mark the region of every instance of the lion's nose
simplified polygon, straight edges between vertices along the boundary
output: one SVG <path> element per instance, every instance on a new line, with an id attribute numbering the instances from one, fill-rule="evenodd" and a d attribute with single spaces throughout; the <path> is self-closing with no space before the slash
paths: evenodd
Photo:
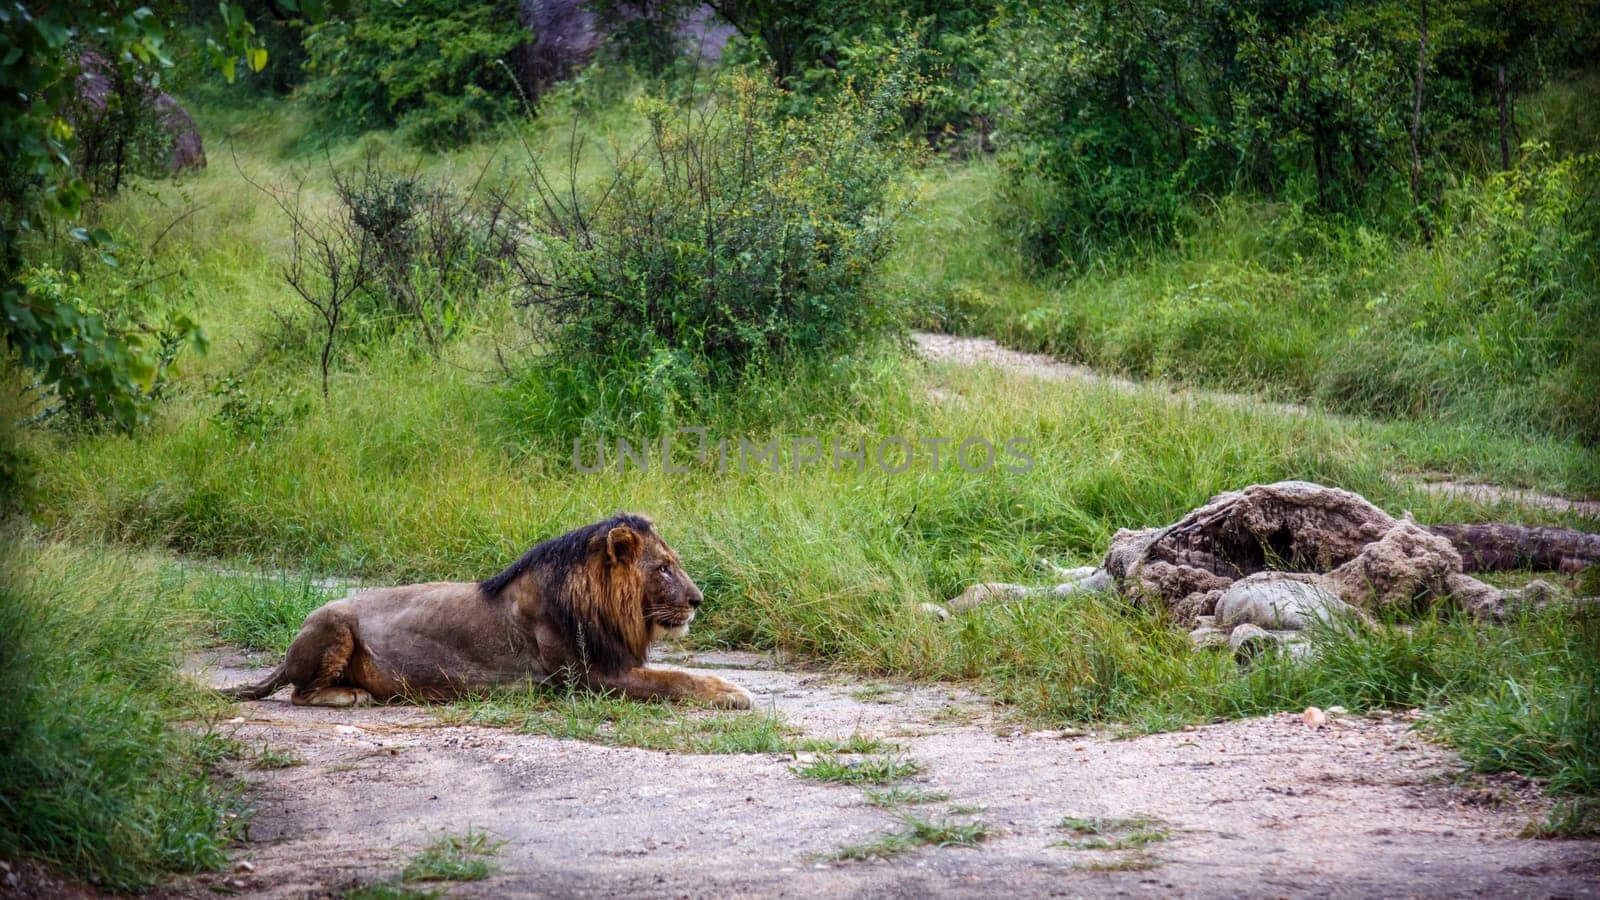
<path id="1" fill-rule="evenodd" d="M 691 588 L 687 599 L 690 606 L 697 609 L 703 602 L 704 598 L 702 592 L 696 588 Z"/>

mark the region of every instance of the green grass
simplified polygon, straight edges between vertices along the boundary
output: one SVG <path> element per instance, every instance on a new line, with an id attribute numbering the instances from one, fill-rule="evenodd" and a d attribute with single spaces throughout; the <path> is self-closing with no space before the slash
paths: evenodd
<path id="1" fill-rule="evenodd" d="M 900 746 L 877 737 L 857 731 L 840 740 L 814 737 L 801 740 L 795 743 L 794 749 L 799 752 L 837 754 L 874 754 L 900 750 Z"/>
<path id="2" fill-rule="evenodd" d="M 832 754 L 819 754 L 806 762 L 790 767 L 793 773 L 803 778 L 839 784 L 856 785 L 884 785 L 903 780 L 922 771 L 921 763 L 907 757 L 885 755 L 851 759 Z"/>
<path id="3" fill-rule="evenodd" d="M 445 890 L 441 888 L 426 888 L 389 881 L 376 881 L 346 889 L 339 894 L 342 900 L 431 900 L 445 895 Z"/>
<path id="4" fill-rule="evenodd" d="M 34 545 L 28 535 L 7 525 L 0 546 L 0 633 L 6 634 L 0 662 L 0 858 L 32 857 L 105 890 L 128 891 L 150 887 L 169 874 L 217 869 L 226 863 L 235 799 L 212 776 L 213 767 L 231 748 L 209 726 L 224 707 L 177 671 L 185 633 L 195 627 L 177 583 L 164 577 L 148 558 L 103 550 L 88 553 Z"/>
<path id="5" fill-rule="evenodd" d="M 1383 234 L 1365 226 L 1323 219 L 1286 205 L 1233 197 L 1218 200 L 1174 245 L 1148 248 L 1071 273 L 1040 274 L 1029 270 L 981 197 L 994 197 L 1003 177 L 992 161 L 978 160 L 928 172 L 923 184 L 924 203 L 887 276 L 909 295 L 927 299 L 923 323 L 940 329 L 993 336 L 1012 347 L 1043 352 L 1110 372 L 1312 403 L 1362 420 L 1353 426 L 1397 450 L 1409 464 L 1580 494 L 1600 495 L 1600 460 L 1592 450 L 1600 419 L 1589 388 L 1600 350 L 1577 336 L 1594 332 L 1600 312 L 1593 302 L 1600 263 L 1589 244 L 1562 249 L 1564 239 L 1547 233 L 1509 250 L 1499 243 L 1523 226 L 1485 190 L 1464 188 L 1450 197 L 1457 219 L 1433 247 Z M 1521 279 L 1504 280 L 1504 258 Z M 1470 212 L 1476 203 L 1496 208 L 1493 214 Z"/>
<path id="6" fill-rule="evenodd" d="M 260 770 L 275 770 L 299 766 L 304 764 L 304 760 L 291 751 L 278 749 L 262 744 L 250 758 L 250 764 L 252 768 Z"/>
<path id="7" fill-rule="evenodd" d="M 922 847 L 975 847 L 989 836 L 990 828 L 981 821 L 962 822 L 949 819 L 924 818 L 908 813 L 897 813 L 894 818 L 902 827 L 881 835 L 870 841 L 841 848 L 831 858 L 839 860 L 877 860 L 895 858 Z"/>
<path id="8" fill-rule="evenodd" d="M 1079 850 L 1140 850 L 1154 844 L 1170 840 L 1171 833 L 1161 820 L 1147 816 L 1137 816 L 1125 819 L 1066 817 L 1057 826 L 1074 836 L 1059 845 Z"/>
<path id="9" fill-rule="evenodd" d="M 605 745 L 698 754 L 755 754 L 792 752 L 791 730 L 774 713 L 697 711 L 682 704 L 646 703 L 580 689 L 530 687 L 526 689 L 505 689 L 431 708 L 440 719 L 451 724 L 505 727 L 528 733 Z"/>
<path id="10" fill-rule="evenodd" d="M 497 841 L 487 832 L 470 829 L 462 835 L 445 835 L 434 841 L 420 853 L 411 858 L 401 874 L 401 879 L 406 882 L 433 882 L 440 881 L 465 882 L 483 880 L 498 870 L 489 858 L 497 854 L 506 841 Z"/>
<path id="11" fill-rule="evenodd" d="M 335 598 L 339 594 L 317 587 L 309 576 L 277 574 L 217 574 L 205 573 L 198 576 L 193 599 L 215 627 L 217 637 L 226 643 L 253 650 L 286 651 L 308 613 Z"/>
<path id="12" fill-rule="evenodd" d="M 949 794 L 941 791 L 933 791 L 920 788 L 897 786 L 881 790 L 865 789 L 864 796 L 869 804 L 882 808 L 892 808 L 908 805 L 918 805 L 943 802 L 949 799 Z"/>

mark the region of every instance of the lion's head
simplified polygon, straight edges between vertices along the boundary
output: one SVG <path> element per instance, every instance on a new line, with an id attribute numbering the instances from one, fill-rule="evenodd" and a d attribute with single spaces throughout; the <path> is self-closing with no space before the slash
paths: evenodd
<path id="1" fill-rule="evenodd" d="M 666 635 L 683 636 L 703 600 L 703 594 L 683 569 L 678 554 L 660 537 L 649 520 L 639 516 L 626 516 L 621 522 L 592 537 L 593 553 L 617 587 L 614 593 L 618 616 L 631 616 L 630 607 L 637 603 L 638 614 L 648 632 L 648 641 L 652 642 Z"/>
<path id="2" fill-rule="evenodd" d="M 660 536 L 650 519 L 638 515 L 620 514 L 536 545 L 511 567 L 478 585 L 490 597 L 513 591 L 525 602 L 536 602 L 562 629 L 578 662 L 606 673 L 643 664 L 649 644 L 667 635 L 684 635 L 704 597 L 683 569 L 678 555 Z"/>

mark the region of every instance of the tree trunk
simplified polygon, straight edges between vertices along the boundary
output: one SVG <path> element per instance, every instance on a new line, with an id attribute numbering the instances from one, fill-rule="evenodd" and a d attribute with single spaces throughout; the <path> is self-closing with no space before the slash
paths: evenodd
<path id="1" fill-rule="evenodd" d="M 1503 63 L 1496 66 L 1496 83 L 1499 112 L 1499 139 L 1502 162 L 1502 170 L 1510 170 L 1511 162 L 1509 146 L 1509 121 L 1508 92 L 1505 74 L 1505 67 Z"/>
<path id="2" fill-rule="evenodd" d="M 1424 240 L 1431 244 L 1432 230 L 1424 209 L 1425 201 L 1422 184 L 1421 136 L 1424 83 L 1427 53 L 1428 25 L 1426 0 L 1420 0 L 1419 40 L 1415 80 L 1413 116 L 1409 134 L 1412 160 L 1410 179 L 1411 190 L 1417 209 L 1418 221 Z"/>
<path id="3" fill-rule="evenodd" d="M 1423 526 L 1430 532 L 1450 540 L 1462 557 L 1464 571 L 1471 572 L 1528 569 L 1565 572 L 1576 572 L 1591 565 L 1600 564 L 1600 536 L 1569 529 L 1499 523 L 1481 524 L 1451 524 Z"/>

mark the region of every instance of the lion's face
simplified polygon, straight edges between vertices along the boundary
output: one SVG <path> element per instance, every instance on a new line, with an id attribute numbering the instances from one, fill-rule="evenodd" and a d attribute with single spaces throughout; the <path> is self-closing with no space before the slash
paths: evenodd
<path id="1" fill-rule="evenodd" d="M 702 593 L 683 569 L 678 555 L 653 531 L 641 532 L 625 525 L 611 529 L 605 540 L 607 557 L 610 565 L 631 567 L 640 587 L 641 614 L 649 630 L 651 642 L 665 636 L 683 636 L 704 598 Z"/>
<path id="2" fill-rule="evenodd" d="M 703 594 L 683 569 L 678 554 L 652 534 L 644 542 L 645 546 L 638 563 L 643 580 L 643 593 L 642 604 L 645 620 L 650 624 L 655 636 L 667 635 L 678 636 L 685 634 L 703 600 Z"/>

